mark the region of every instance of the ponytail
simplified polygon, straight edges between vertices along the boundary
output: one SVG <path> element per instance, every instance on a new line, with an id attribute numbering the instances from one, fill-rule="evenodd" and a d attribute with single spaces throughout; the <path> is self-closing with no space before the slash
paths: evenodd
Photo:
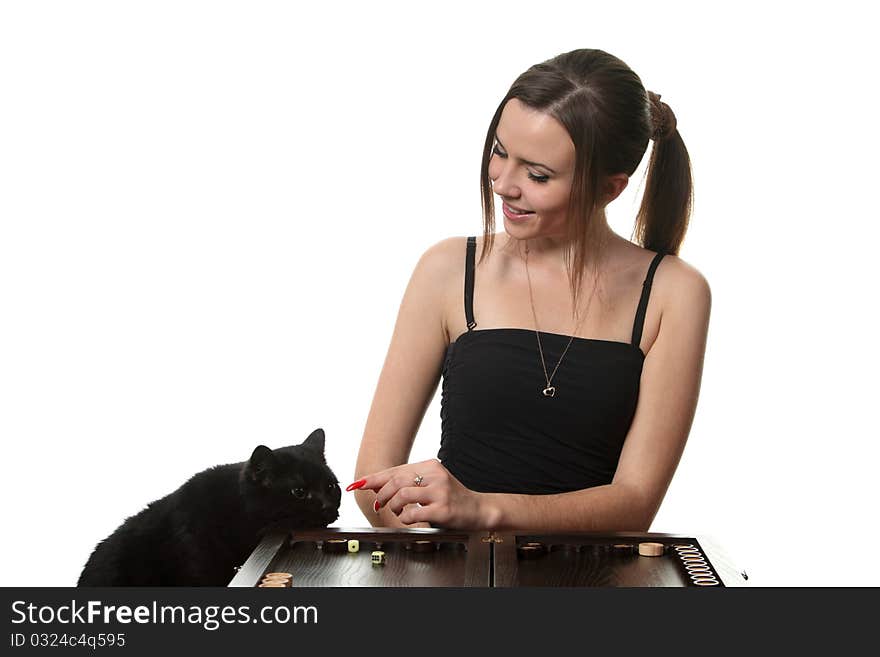
<path id="1" fill-rule="evenodd" d="M 641 246 L 649 250 L 677 255 L 687 229 L 693 203 L 693 192 L 692 175 L 689 155 L 681 136 L 677 129 L 677 121 L 669 105 L 661 101 L 659 94 L 648 91 L 653 132 L 651 137 L 654 142 L 649 162 L 644 193 L 635 226 L 635 236 Z"/>

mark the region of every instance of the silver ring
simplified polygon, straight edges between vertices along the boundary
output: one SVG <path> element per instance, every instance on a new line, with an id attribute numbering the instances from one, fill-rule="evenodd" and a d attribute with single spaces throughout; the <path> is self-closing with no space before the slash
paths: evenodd
<path id="1" fill-rule="evenodd" d="M 421 486 L 423 480 L 423 476 L 419 474 L 417 474 L 413 480 L 416 487 Z"/>

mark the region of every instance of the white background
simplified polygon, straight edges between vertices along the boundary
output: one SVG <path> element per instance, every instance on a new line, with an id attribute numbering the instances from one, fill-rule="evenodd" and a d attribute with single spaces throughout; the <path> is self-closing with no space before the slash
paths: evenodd
<path id="1" fill-rule="evenodd" d="M 421 253 L 442 238 L 480 233 L 479 162 L 490 117 L 516 75 L 536 63 L 577 47 L 599 47 L 624 59 L 675 111 L 695 172 L 695 211 L 680 255 L 708 278 L 714 299 L 701 396 L 687 448 L 652 531 L 713 536 L 756 585 L 880 585 L 875 504 L 879 449 L 876 425 L 876 173 L 877 133 L 876 38 L 860 3 L 740 3 L 728 15 L 698 3 L 472 2 L 425 6 L 408 3 L 335 3 L 325 9 L 294 2 L 5 2 L 0 9 L 0 431 L 3 447 L 1 585 L 73 585 L 92 548 L 125 518 L 211 464 L 243 461 L 260 442 L 274 448 L 299 442 L 318 426 L 326 429 L 328 462 L 347 485 L 404 288 Z M 627 191 L 608 208 L 613 228 L 630 238 L 648 154 Z M 412 460 L 434 457 L 440 436 L 439 391 L 418 433 Z M 351 495 L 345 494 L 337 526 L 367 526 Z"/>

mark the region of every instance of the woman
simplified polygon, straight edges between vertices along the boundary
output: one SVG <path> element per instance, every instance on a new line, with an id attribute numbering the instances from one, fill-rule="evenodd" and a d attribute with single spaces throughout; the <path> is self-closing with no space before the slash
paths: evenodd
<path id="1" fill-rule="evenodd" d="M 685 234 L 692 203 L 690 160 L 672 112 L 622 61 L 598 49 L 567 52 L 529 69 L 516 80 L 493 116 L 485 144 L 481 175 L 484 227 L 482 238 L 448 238 L 423 253 L 407 287 L 362 440 L 352 489 L 365 516 L 376 526 L 549 531 L 648 531 L 678 464 L 696 411 L 711 305 L 710 288 L 701 273 L 676 256 Z M 649 140 L 654 140 L 643 200 L 635 223 L 638 245 L 614 233 L 607 224 L 604 208 L 622 192 L 645 153 Z M 412 443 L 442 374 L 442 441 L 437 459 L 407 465 Z M 494 234 L 493 192 L 503 199 L 504 233 Z"/>

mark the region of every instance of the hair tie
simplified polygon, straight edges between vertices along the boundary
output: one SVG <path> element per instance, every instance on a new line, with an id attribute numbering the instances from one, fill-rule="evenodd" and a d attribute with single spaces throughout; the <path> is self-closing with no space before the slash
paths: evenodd
<path id="1" fill-rule="evenodd" d="M 651 137 L 652 140 L 659 141 L 667 138 L 676 130 L 677 124 L 676 117 L 667 103 L 661 101 L 661 95 L 648 90 L 647 92 L 650 105 L 650 113 L 653 131 Z"/>

